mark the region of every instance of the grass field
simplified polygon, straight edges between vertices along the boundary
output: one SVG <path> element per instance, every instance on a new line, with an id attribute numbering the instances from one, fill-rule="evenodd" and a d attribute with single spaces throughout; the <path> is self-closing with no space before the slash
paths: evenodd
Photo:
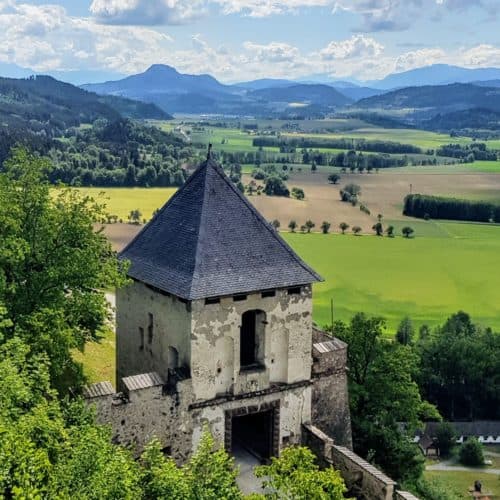
<path id="1" fill-rule="evenodd" d="M 139 209 L 142 214 L 143 218 L 150 219 L 155 209 L 161 208 L 166 201 L 176 192 L 177 188 L 75 188 L 83 193 L 92 197 L 106 204 L 107 210 L 110 214 L 113 214 L 126 221 L 131 210 Z"/>
<path id="2" fill-rule="evenodd" d="M 314 318 L 320 325 L 330 323 L 330 300 L 334 300 L 334 318 L 347 320 L 355 313 L 361 311 L 387 318 L 389 332 L 393 331 L 404 316 L 408 315 L 418 324 L 427 323 L 431 325 L 439 324 L 449 315 L 461 309 L 470 313 L 477 322 L 500 329 L 500 269 L 498 265 L 500 252 L 500 227 L 443 222 L 430 224 L 437 234 L 409 239 L 399 237 L 392 239 L 372 236 L 332 235 L 311 234 L 307 235 L 284 233 L 284 237 L 301 256 L 325 278 L 325 282 L 314 285 Z"/>
<path id="3" fill-rule="evenodd" d="M 470 499 L 471 495 L 467 492 L 473 485 L 475 480 L 479 480 L 482 484 L 483 488 L 482 487 L 483 492 L 491 493 L 497 499 L 500 495 L 500 478 L 495 475 L 482 472 L 454 471 L 424 471 L 424 477 L 428 479 L 439 479 L 440 484 L 459 494 L 461 494 L 463 499 Z"/>

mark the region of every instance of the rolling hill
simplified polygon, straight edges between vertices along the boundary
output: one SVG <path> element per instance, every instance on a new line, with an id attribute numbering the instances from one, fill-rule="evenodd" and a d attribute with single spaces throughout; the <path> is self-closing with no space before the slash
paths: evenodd
<path id="1" fill-rule="evenodd" d="M 388 110 L 401 109 L 423 109 L 430 112 L 442 110 L 455 111 L 473 108 L 484 108 L 500 112 L 500 88 L 493 88 L 467 84 L 456 83 L 442 86 L 429 85 L 418 87 L 408 87 L 357 101 L 356 108 L 373 109 L 380 108 Z"/>
<path id="2" fill-rule="evenodd" d="M 303 103 L 320 105 L 325 106 L 343 106 L 353 101 L 334 88 L 327 85 L 317 84 L 297 84 L 292 86 L 282 87 L 277 87 L 265 88 L 251 92 L 251 96 L 268 102 Z"/>

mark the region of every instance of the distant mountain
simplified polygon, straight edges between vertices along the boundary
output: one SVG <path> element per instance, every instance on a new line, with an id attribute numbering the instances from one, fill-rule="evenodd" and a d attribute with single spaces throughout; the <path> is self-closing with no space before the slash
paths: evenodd
<path id="1" fill-rule="evenodd" d="M 353 101 L 358 101 L 358 100 L 374 96 L 380 95 L 386 92 L 385 90 L 371 88 L 369 87 L 360 87 L 355 85 L 343 87 L 338 87 L 337 88 L 335 84 L 334 87 L 341 93 Z"/>
<path id="2" fill-rule="evenodd" d="M 497 79 L 493 80 L 478 81 L 470 82 L 475 85 L 486 87 L 500 87 L 500 79 Z"/>
<path id="3" fill-rule="evenodd" d="M 143 73 L 133 75 L 117 81 L 110 81 L 102 83 L 81 85 L 86 90 L 102 94 L 109 94 L 118 95 L 135 98 L 142 100 L 148 100 L 148 96 L 165 93 L 170 94 L 186 94 L 190 93 L 199 94 L 209 93 L 213 92 L 218 93 L 231 93 L 235 90 L 230 86 L 223 85 L 210 75 L 191 75 L 179 73 L 175 68 L 165 65 L 155 64 Z"/>
<path id="4" fill-rule="evenodd" d="M 380 80 L 368 81 L 364 83 L 369 87 L 388 90 L 406 87 L 433 85 L 440 85 L 452 83 L 465 83 L 477 81 L 500 79 L 500 68 L 465 68 L 443 64 L 435 64 L 398 73 L 391 74 Z"/>
<path id="5" fill-rule="evenodd" d="M 258 98 L 271 102 L 300 103 L 314 104 L 326 106 L 343 106 L 353 101 L 332 87 L 327 85 L 317 84 L 297 84 L 286 87 L 281 87 L 266 88 L 254 91 L 251 95 Z"/>
<path id="6" fill-rule="evenodd" d="M 249 90 L 258 90 L 266 88 L 277 88 L 290 86 L 298 84 L 297 82 L 292 80 L 282 79 L 262 78 L 264 79 L 259 79 L 235 84 L 234 87 L 241 88 Z"/>
<path id="7" fill-rule="evenodd" d="M 269 116 L 317 116 L 330 111 L 332 106 L 339 106 L 347 104 L 352 100 L 330 86 L 300 84 L 290 80 L 263 79 L 232 85 L 224 85 L 209 75 L 191 75 L 179 73 L 175 68 L 163 65 L 153 65 L 146 72 L 116 81 L 94 84 L 83 85 L 82 88 L 103 95 L 122 96 L 156 104 L 164 110 L 181 113 Z"/>
<path id="8" fill-rule="evenodd" d="M 422 123 L 422 128 L 435 131 L 448 131 L 453 130 L 458 131 L 462 131 L 466 129 L 481 130 L 489 130 L 500 131 L 500 111 L 495 111 L 487 109 L 476 108 L 469 109 L 442 114 L 439 114 L 428 120 Z"/>
<path id="9" fill-rule="evenodd" d="M 70 84 L 58 81 L 49 76 L 38 76 L 25 79 L 0 78 L 0 125 L 20 129 L 26 128 L 39 132 L 44 129 L 46 135 L 50 136 L 60 133 L 66 128 L 84 123 L 91 123 L 97 119 L 102 118 L 114 121 L 123 117 L 146 118 L 158 118 L 167 119 L 168 115 L 153 105 L 147 105 L 118 97 L 100 96 L 83 90 Z"/>
<path id="10" fill-rule="evenodd" d="M 406 109 L 444 110 L 448 112 L 462 110 L 470 108 L 482 108 L 500 111 L 500 88 L 481 87 L 476 85 L 456 83 L 447 85 L 435 86 L 409 87 L 389 92 L 361 100 L 356 103 L 356 107 L 367 109 L 383 109 L 387 110 Z"/>

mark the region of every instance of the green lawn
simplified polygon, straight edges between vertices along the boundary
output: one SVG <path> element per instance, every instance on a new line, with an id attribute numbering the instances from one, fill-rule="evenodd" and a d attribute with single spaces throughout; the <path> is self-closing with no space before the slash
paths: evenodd
<path id="1" fill-rule="evenodd" d="M 325 278 L 325 282 L 314 285 L 314 318 L 321 325 L 330 321 L 330 300 L 334 300 L 334 318 L 347 320 L 360 311 L 375 315 L 381 315 L 387 319 L 389 331 L 393 331 L 403 316 L 408 315 L 418 324 L 426 323 L 433 325 L 443 322 L 447 316 L 461 309 L 470 313 L 477 322 L 500 329 L 500 269 L 499 265 L 500 245 L 500 227 L 483 225 L 442 222 L 431 223 L 426 230 L 422 221 L 420 229 L 413 223 L 417 236 L 414 240 L 397 237 L 393 239 L 368 236 L 281 233 L 299 254 Z M 427 232 L 428 236 L 418 236 Z"/>
<path id="2" fill-rule="evenodd" d="M 424 471 L 424 477 L 428 479 L 438 479 L 440 484 L 446 486 L 451 490 L 461 494 L 464 499 L 470 499 L 471 497 L 468 491 L 473 485 L 475 480 L 481 481 L 483 488 L 483 492 L 492 493 L 497 498 L 500 494 L 500 478 L 493 474 L 489 474 L 482 472 L 454 471 Z"/>

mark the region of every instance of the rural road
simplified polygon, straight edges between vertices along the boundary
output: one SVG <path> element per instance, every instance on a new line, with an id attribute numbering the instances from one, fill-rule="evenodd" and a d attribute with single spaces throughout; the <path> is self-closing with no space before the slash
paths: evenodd
<path id="1" fill-rule="evenodd" d="M 461 471 L 487 473 L 489 474 L 500 475 L 500 469 L 469 467 L 451 465 L 450 462 L 442 462 L 438 464 L 425 466 L 427 471 Z"/>

